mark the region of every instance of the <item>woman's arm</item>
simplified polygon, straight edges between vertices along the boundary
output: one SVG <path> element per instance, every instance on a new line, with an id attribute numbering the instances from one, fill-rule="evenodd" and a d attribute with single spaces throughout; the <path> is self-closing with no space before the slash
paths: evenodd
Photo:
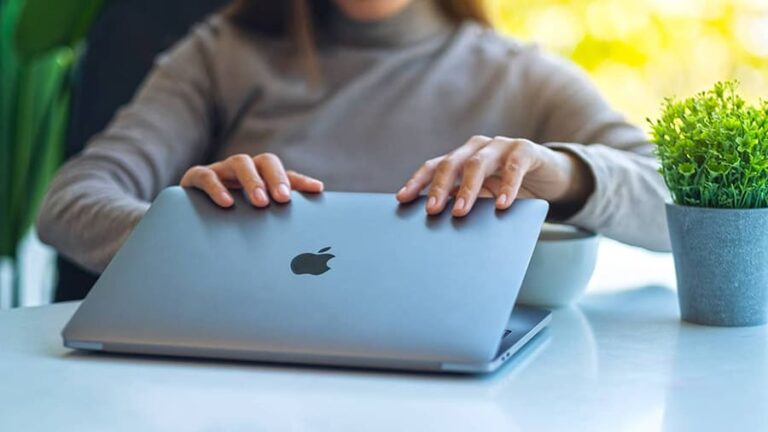
<path id="1" fill-rule="evenodd" d="M 202 32 L 208 32 L 203 26 L 192 33 L 166 55 L 161 56 L 130 105 L 120 110 L 105 131 L 92 139 L 84 151 L 61 168 L 53 182 L 39 212 L 37 223 L 38 234 L 43 241 L 90 270 L 101 272 L 145 212 L 151 200 L 165 187 L 178 182 L 185 170 L 205 158 L 211 138 L 214 121 L 212 86 Z"/>
<path id="2" fill-rule="evenodd" d="M 532 123 L 538 126 L 534 140 L 552 149 L 569 152 L 588 166 L 594 181 L 593 191 L 582 205 L 568 208 L 555 208 L 555 217 L 566 223 L 592 230 L 623 242 L 665 252 L 670 249 L 664 206 L 668 193 L 662 177 L 658 172 L 658 163 L 653 154 L 653 146 L 647 139 L 644 132 L 630 123 L 609 105 L 588 77 L 574 65 L 558 58 L 533 51 L 530 63 L 531 93 L 526 99 L 533 102 L 530 113 Z"/>
<path id="3" fill-rule="evenodd" d="M 441 213 L 447 206 L 450 193 L 456 195 L 451 211 L 454 216 L 461 217 L 469 213 L 478 195 L 483 193 L 495 196 L 497 209 L 507 209 L 517 197 L 535 197 L 548 200 L 551 204 L 550 218 L 589 229 L 627 243 L 655 250 L 668 250 L 669 246 L 664 207 L 667 192 L 652 152 L 653 146 L 646 140 L 642 131 L 626 122 L 622 116 L 611 109 L 586 76 L 575 67 L 561 60 L 543 55 L 538 50 L 527 50 L 520 62 L 525 67 L 523 92 L 517 101 L 519 111 L 527 114 L 527 121 L 535 131 L 530 138 L 475 136 L 454 151 L 425 162 L 397 194 L 398 201 L 405 202 L 415 199 L 423 188 L 429 187 L 426 209 L 429 214 Z M 461 185 L 452 191 L 457 180 Z"/>

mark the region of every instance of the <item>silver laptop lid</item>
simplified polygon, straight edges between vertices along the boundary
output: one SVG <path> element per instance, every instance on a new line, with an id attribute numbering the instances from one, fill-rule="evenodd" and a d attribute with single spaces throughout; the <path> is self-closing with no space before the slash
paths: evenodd
<path id="1" fill-rule="evenodd" d="M 257 210 L 239 196 L 233 208 L 221 210 L 199 191 L 173 187 L 163 190 L 98 281 L 63 332 L 65 340 L 154 347 L 192 347 L 206 350 L 270 352 L 422 361 L 475 362 L 493 359 L 549 206 L 542 200 L 518 200 L 509 211 L 495 212 L 493 200 L 481 199 L 468 217 L 455 219 L 447 211 L 436 217 L 426 217 L 422 201 L 400 207 L 391 194 L 327 192 L 313 196 L 294 193 L 292 203 Z"/>

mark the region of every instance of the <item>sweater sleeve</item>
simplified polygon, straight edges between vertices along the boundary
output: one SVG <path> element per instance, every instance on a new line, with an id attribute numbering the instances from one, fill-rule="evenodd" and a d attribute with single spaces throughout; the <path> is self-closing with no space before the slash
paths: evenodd
<path id="1" fill-rule="evenodd" d="M 584 205 L 560 221 L 603 234 L 619 241 L 657 251 L 666 251 L 670 249 L 664 206 L 669 196 L 662 177 L 658 172 L 658 163 L 653 153 L 653 145 L 647 140 L 644 132 L 631 124 L 621 115 L 611 108 L 585 74 L 575 66 L 563 60 L 533 51 L 528 77 L 532 84 L 528 88 L 537 96 L 527 99 L 533 101 L 530 114 L 536 127 L 535 140 L 551 148 L 570 152 L 582 160 L 590 169 L 594 179 L 595 189 Z"/>
<path id="2" fill-rule="evenodd" d="M 130 104 L 118 112 L 104 132 L 93 137 L 83 152 L 61 167 L 54 179 L 40 209 L 36 225 L 40 239 L 87 269 L 98 272 L 103 270 L 146 211 L 151 200 L 165 187 L 177 182 L 189 166 L 202 162 L 207 152 L 211 137 L 213 118 L 212 88 L 203 41 L 199 34 L 202 30 L 198 28 L 165 54 L 158 57 L 154 67 Z"/>

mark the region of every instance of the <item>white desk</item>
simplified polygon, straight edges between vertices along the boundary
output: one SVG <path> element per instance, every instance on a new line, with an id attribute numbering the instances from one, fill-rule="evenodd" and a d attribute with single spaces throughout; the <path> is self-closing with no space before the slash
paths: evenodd
<path id="1" fill-rule="evenodd" d="M 670 258 L 604 242 L 597 272 L 589 295 L 575 308 L 557 311 L 547 334 L 501 371 L 489 377 L 465 377 L 358 371 L 74 353 L 62 347 L 58 332 L 77 307 L 73 303 L 0 313 L 0 431 L 283 431 L 515 430 L 530 431 L 743 431 L 768 430 L 768 328 L 717 329 L 679 323 L 675 293 L 667 286 L 673 277 Z"/>

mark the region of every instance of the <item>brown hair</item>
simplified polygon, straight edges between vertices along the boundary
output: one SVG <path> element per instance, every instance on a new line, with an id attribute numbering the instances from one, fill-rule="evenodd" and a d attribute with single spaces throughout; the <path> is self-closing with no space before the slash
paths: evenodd
<path id="1" fill-rule="evenodd" d="M 331 0 L 234 0 L 224 9 L 224 15 L 237 25 L 250 31 L 274 37 L 288 37 L 293 41 L 301 55 L 303 66 L 311 82 L 318 82 L 320 75 L 315 49 L 314 36 L 315 28 L 322 27 L 333 5 Z M 436 2 L 450 19 L 457 23 L 468 20 L 474 21 L 486 26 L 492 25 L 485 4 L 486 0 L 431 0 Z"/>

